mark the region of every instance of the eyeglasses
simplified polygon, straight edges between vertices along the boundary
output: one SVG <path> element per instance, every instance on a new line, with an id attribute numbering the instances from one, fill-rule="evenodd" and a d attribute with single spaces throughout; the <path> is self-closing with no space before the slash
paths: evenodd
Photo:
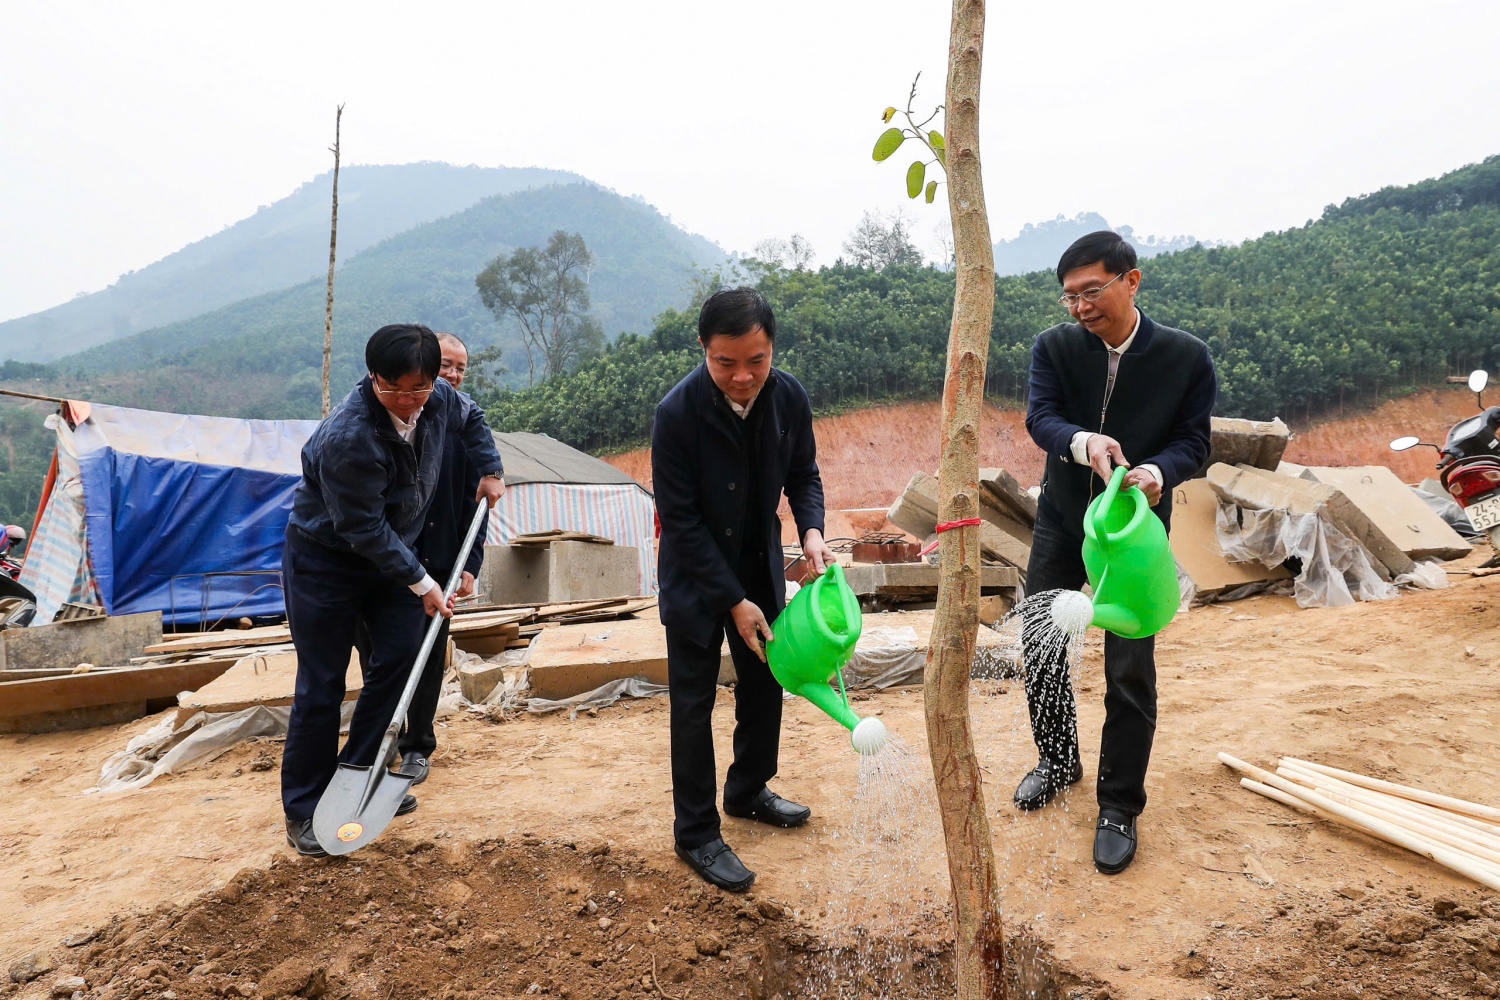
<path id="1" fill-rule="evenodd" d="M 381 388 L 377 379 L 372 384 L 375 392 L 381 396 L 414 401 L 426 399 L 433 391 L 433 387 L 429 385 L 425 388 L 412 390 L 387 389 Z"/>
<path id="2" fill-rule="evenodd" d="M 1064 293 L 1057 300 L 1066 307 L 1071 308 L 1077 304 L 1080 300 L 1092 303 L 1098 301 L 1108 287 L 1125 275 L 1123 272 L 1103 285 L 1086 289 L 1078 293 Z"/>

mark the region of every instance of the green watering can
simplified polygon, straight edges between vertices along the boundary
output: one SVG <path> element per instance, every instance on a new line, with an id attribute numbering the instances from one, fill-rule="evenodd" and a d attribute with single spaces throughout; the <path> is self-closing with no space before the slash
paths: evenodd
<path id="1" fill-rule="evenodd" d="M 1120 490 L 1127 469 L 1117 466 L 1105 491 L 1089 505 L 1084 518 L 1083 560 L 1094 596 L 1091 610 L 1064 594 L 1054 603 L 1053 618 L 1060 626 L 1092 624 L 1126 638 L 1143 638 L 1156 634 L 1173 619 L 1181 602 L 1176 566 L 1165 528 L 1154 514 L 1144 493 L 1138 489 Z"/>
<path id="2" fill-rule="evenodd" d="M 885 725 L 876 718 L 861 719 L 851 710 L 840 671 L 852 655 L 863 626 L 857 597 L 848 585 L 841 567 L 834 563 L 816 581 L 801 588 L 774 624 L 774 638 L 765 647 L 771 674 L 786 691 L 804 697 L 852 732 L 852 746 L 863 755 L 880 752 L 889 737 Z M 837 692 L 829 684 L 837 676 L 839 685 Z"/>

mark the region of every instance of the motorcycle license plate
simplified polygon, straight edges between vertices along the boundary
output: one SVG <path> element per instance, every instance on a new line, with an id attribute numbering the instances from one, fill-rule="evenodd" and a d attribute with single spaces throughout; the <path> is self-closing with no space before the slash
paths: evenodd
<path id="1" fill-rule="evenodd" d="M 1483 499 L 1465 508 L 1466 515 L 1476 530 L 1484 531 L 1500 525 L 1500 495 Z"/>

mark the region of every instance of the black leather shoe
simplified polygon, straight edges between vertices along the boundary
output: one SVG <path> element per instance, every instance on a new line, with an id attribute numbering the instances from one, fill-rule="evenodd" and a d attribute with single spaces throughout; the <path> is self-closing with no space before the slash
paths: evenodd
<path id="1" fill-rule="evenodd" d="M 1014 802 L 1018 808 L 1028 811 L 1038 809 L 1050 802 L 1062 789 L 1082 780 L 1081 762 L 1075 762 L 1070 772 L 1048 758 L 1043 757 L 1032 771 L 1021 780 L 1014 794 Z"/>
<path id="2" fill-rule="evenodd" d="M 403 799 L 395 814 L 397 816 L 403 816 L 415 811 L 418 807 L 418 801 L 414 795 L 406 794 Z"/>
<path id="3" fill-rule="evenodd" d="M 1096 868 L 1100 873 L 1111 875 L 1124 871 L 1132 862 L 1136 852 L 1137 840 L 1135 817 L 1114 809 L 1101 809 L 1097 825 L 1093 854 Z"/>
<path id="4" fill-rule="evenodd" d="M 412 785 L 420 784 L 427 779 L 430 768 L 430 763 L 427 757 L 417 751 L 410 751 L 403 754 L 401 764 L 397 769 L 398 773 L 412 777 Z"/>
<path id="5" fill-rule="evenodd" d="M 743 865 L 730 847 L 720 838 L 699 847 L 688 849 L 676 844 L 674 852 L 707 882 L 731 892 L 744 892 L 753 882 L 756 875 Z"/>
<path id="6" fill-rule="evenodd" d="M 724 812 L 730 816 L 749 819 L 782 828 L 798 827 L 806 823 L 812 814 L 810 808 L 782 798 L 767 788 L 763 788 L 745 804 L 724 803 Z"/>
<path id="7" fill-rule="evenodd" d="M 286 818 L 286 835 L 288 844 L 304 857 L 317 858 L 327 857 L 327 853 L 318 842 L 313 832 L 313 819 L 297 820 Z"/>

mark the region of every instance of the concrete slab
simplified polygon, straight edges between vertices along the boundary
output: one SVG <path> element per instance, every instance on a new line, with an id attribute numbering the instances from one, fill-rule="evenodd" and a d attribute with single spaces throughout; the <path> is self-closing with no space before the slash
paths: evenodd
<path id="1" fill-rule="evenodd" d="M 199 711 L 221 713 L 259 706 L 291 705 L 294 696 L 297 664 L 295 651 L 265 655 L 244 656 L 220 676 L 196 690 L 184 691 L 178 698 L 178 712 L 175 726 L 180 727 Z M 357 654 L 352 653 L 345 680 L 346 688 L 345 701 L 355 700 L 362 688 L 362 675 Z"/>
<path id="2" fill-rule="evenodd" d="M 855 564 L 845 568 L 845 577 L 851 589 L 859 596 L 915 596 L 934 595 L 937 591 L 940 574 L 940 566 L 924 562 L 920 563 Z M 1020 584 L 1020 573 L 1016 568 L 1008 566 L 983 566 L 981 570 L 981 591 L 1013 590 Z"/>
<path id="3" fill-rule="evenodd" d="M 920 472 L 913 475 L 906 488 L 887 513 L 891 522 L 919 538 L 924 538 L 935 530 L 939 507 L 939 482 L 931 476 Z M 1009 518 L 993 506 L 987 508 L 982 502 L 980 514 L 986 521 L 980 525 L 981 551 L 986 557 L 1004 562 L 1024 570 L 1029 561 L 1030 547 L 1030 529 Z"/>
<path id="4" fill-rule="evenodd" d="M 1259 510 L 1281 509 L 1298 514 L 1317 514 L 1365 546 L 1377 564 L 1394 576 L 1410 572 L 1414 565 L 1413 560 L 1338 489 L 1322 483 L 1287 476 L 1246 465 L 1234 467 L 1216 463 L 1208 469 L 1208 480 L 1218 495 L 1245 508 Z"/>
<path id="5" fill-rule="evenodd" d="M 83 661 L 99 667 L 125 666 L 134 657 L 145 655 L 146 648 L 162 640 L 162 617 L 159 611 L 140 614 L 84 618 L 0 632 L 0 669 L 71 669 Z"/>
<path id="6" fill-rule="evenodd" d="M 1310 467 L 1306 471 L 1313 480 L 1338 489 L 1387 537 L 1412 560 L 1434 558 L 1444 560 L 1460 558 L 1473 552 L 1472 546 L 1434 512 L 1388 468 L 1381 466 L 1355 467 Z"/>
<path id="7" fill-rule="evenodd" d="M 610 681 L 640 675 L 656 683 L 667 684 L 667 665 L 665 631 L 657 618 L 643 618 L 578 625 L 555 626 L 544 630 L 532 640 L 528 669 L 531 696 L 553 699 L 560 699 L 592 690 Z M 721 649 L 720 682 L 733 675 L 726 641 Z"/>
<path id="8" fill-rule="evenodd" d="M 1290 437 L 1289 427 L 1278 418 L 1268 421 L 1260 421 L 1237 418 L 1212 417 L 1211 422 L 1211 448 L 1208 464 L 1223 463 L 1229 465 L 1243 464 L 1270 471 L 1275 470 L 1284 453 Z"/>
<path id="9" fill-rule="evenodd" d="M 1037 515 L 1037 502 L 1035 497 L 1006 470 L 1001 468 L 981 468 L 979 475 L 982 503 L 987 493 L 1010 517 L 1028 526 L 1034 525 Z"/>
<path id="10" fill-rule="evenodd" d="M 1253 583 L 1290 578 L 1289 572 L 1282 567 L 1268 568 L 1257 563 L 1232 563 L 1227 560 L 1218 541 L 1216 526 L 1219 498 L 1207 479 L 1195 479 L 1182 483 L 1174 490 L 1170 542 L 1174 556 L 1182 569 L 1193 582 L 1200 595 L 1208 596 Z"/>

